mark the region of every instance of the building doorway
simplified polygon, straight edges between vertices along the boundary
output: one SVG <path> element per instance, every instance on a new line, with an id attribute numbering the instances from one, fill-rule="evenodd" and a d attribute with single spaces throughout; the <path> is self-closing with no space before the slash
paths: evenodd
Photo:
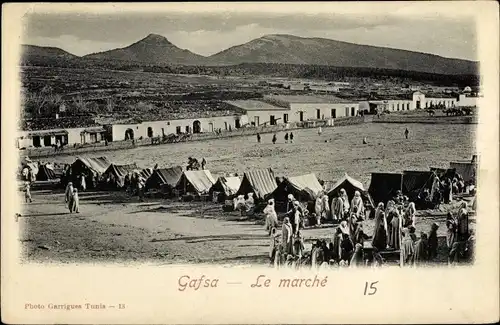
<path id="1" fill-rule="evenodd" d="M 226 122 L 224 122 L 226 132 L 228 129 L 228 123 Z"/>
<path id="2" fill-rule="evenodd" d="M 259 126 L 260 122 L 259 116 L 255 116 L 254 118 L 254 122 L 255 126 Z"/>
<path id="3" fill-rule="evenodd" d="M 305 112 L 301 111 L 299 113 L 299 121 L 302 122 L 304 121 L 304 113 Z"/>
<path id="4" fill-rule="evenodd" d="M 275 116 L 274 115 L 270 115 L 270 125 L 275 125 L 276 124 L 275 121 Z"/>
<path id="5" fill-rule="evenodd" d="M 33 139 L 33 146 L 36 147 L 41 147 L 41 140 L 40 136 L 34 136 Z"/>
<path id="6" fill-rule="evenodd" d="M 181 126 L 176 126 L 176 134 L 181 134 Z"/>
<path id="7" fill-rule="evenodd" d="M 185 131 L 186 133 L 190 133 L 190 126 L 189 125 L 185 127 Z"/>
<path id="8" fill-rule="evenodd" d="M 416 101 L 416 109 L 420 109 L 421 107 L 421 102 L 420 101 Z"/>
<path id="9" fill-rule="evenodd" d="M 283 121 L 285 124 L 289 122 L 288 114 L 286 113 L 284 113 L 283 116 Z"/>
<path id="10" fill-rule="evenodd" d="M 198 120 L 197 120 L 193 122 L 193 133 L 201 133 L 201 122 Z"/>
<path id="11" fill-rule="evenodd" d="M 351 116 L 355 116 L 356 115 L 355 112 L 355 107 L 351 107 Z"/>
<path id="12" fill-rule="evenodd" d="M 153 136 L 153 131 L 152 127 L 148 127 L 147 130 L 147 136 L 150 138 L 154 137 Z"/>
<path id="13" fill-rule="evenodd" d="M 331 109 L 331 118 L 336 118 L 336 109 Z"/>
<path id="14" fill-rule="evenodd" d="M 320 109 L 316 109 L 316 118 L 319 119 L 321 118 L 321 110 Z"/>
<path id="15" fill-rule="evenodd" d="M 238 120 L 237 118 L 235 121 L 235 128 L 240 128 L 241 127 L 240 122 L 239 118 Z"/>
<path id="16" fill-rule="evenodd" d="M 133 140 L 134 138 L 134 131 L 130 128 L 125 131 L 125 140 Z"/>
<path id="17" fill-rule="evenodd" d="M 214 127 L 213 123 L 210 123 L 208 124 L 209 128 L 209 132 L 214 132 Z"/>
<path id="18" fill-rule="evenodd" d="M 349 115 L 349 107 L 346 107 L 345 110 L 345 116 L 348 117 Z"/>
<path id="19" fill-rule="evenodd" d="M 51 146 L 51 136 L 49 135 L 45 136 L 44 136 L 43 140 L 44 144 L 44 146 Z"/>

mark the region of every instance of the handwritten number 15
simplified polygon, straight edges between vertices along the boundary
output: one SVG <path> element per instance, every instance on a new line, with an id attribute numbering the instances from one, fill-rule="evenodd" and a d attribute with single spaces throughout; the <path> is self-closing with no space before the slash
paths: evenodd
<path id="1" fill-rule="evenodd" d="M 370 285 L 370 287 L 368 282 L 365 282 L 364 295 L 373 295 L 377 292 L 377 288 L 374 286 L 379 282 L 377 281 L 375 282 L 371 282 Z"/>

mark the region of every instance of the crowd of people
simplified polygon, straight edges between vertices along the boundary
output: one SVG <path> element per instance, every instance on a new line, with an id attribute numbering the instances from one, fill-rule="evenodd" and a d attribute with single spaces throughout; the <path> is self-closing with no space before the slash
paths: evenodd
<path id="1" fill-rule="evenodd" d="M 417 237 L 415 224 L 417 211 L 414 204 L 399 190 L 393 199 L 388 201 L 386 206 L 381 201 L 375 210 L 373 234 L 370 236 L 364 232 L 363 223 L 365 219 L 363 199 L 358 191 L 350 202 L 344 189 L 340 189 L 336 198 L 328 206 L 328 197 L 322 193 L 318 195 L 315 204 L 315 211 L 312 215 L 292 195 L 288 195 L 287 210 L 281 224 L 281 232 L 274 199 L 270 199 L 264 211 L 265 217 L 265 229 L 270 238 L 270 248 L 269 252 L 270 262 L 276 266 L 285 265 L 299 266 L 304 265 L 320 265 L 354 267 L 369 265 L 380 266 L 386 262 L 380 252 L 399 252 L 401 266 L 419 266 L 434 263 L 438 256 L 438 223 L 433 223 L 427 233 L 422 231 Z M 448 233 L 446 242 L 448 250 L 448 263 L 455 263 L 472 260 L 475 237 L 469 229 L 469 223 L 467 203 L 462 200 L 459 211 L 454 215 L 450 212 L 446 223 Z M 330 220 L 337 224 L 328 243 L 324 240 L 318 240 L 313 244 L 310 252 L 304 252 L 304 241 L 301 230 L 309 226 L 318 226 L 323 219 Z M 253 198 L 249 195 L 250 202 L 245 202 L 242 195 L 239 201 L 246 207 L 253 205 Z M 371 248 L 367 248 L 365 242 L 371 237 Z M 367 249 L 372 253 L 365 257 Z"/>

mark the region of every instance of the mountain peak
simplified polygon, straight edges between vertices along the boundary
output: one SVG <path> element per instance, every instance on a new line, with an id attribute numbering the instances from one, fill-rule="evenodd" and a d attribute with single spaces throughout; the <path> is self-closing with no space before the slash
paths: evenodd
<path id="1" fill-rule="evenodd" d="M 143 42 L 161 44 L 172 44 L 167 38 L 161 35 L 157 34 L 151 33 L 141 40 L 138 42 Z"/>

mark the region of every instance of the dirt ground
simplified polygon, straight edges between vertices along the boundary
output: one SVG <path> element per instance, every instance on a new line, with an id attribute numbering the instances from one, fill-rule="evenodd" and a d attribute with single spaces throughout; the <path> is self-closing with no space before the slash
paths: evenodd
<path id="1" fill-rule="evenodd" d="M 285 132 L 277 134 L 278 140 L 274 146 L 271 142 L 272 134 L 263 134 L 260 145 L 253 136 L 143 147 L 120 151 L 102 152 L 87 156 L 107 156 L 111 162 L 118 164 L 136 163 L 142 168 L 153 167 L 157 162 L 161 168 L 176 165 L 186 165 L 188 157 L 205 158 L 207 162 L 207 167 L 215 177 L 219 175 L 236 172 L 241 174 L 250 168 L 272 168 L 277 176 L 288 176 L 301 175 L 314 172 L 319 179 L 334 181 L 342 177 L 344 172 L 359 180 L 368 188 L 371 172 L 400 172 L 404 170 L 429 170 L 429 167 L 449 167 L 449 162 L 458 159 L 470 159 L 474 151 L 475 125 L 460 124 L 450 125 L 410 124 L 392 124 L 366 123 L 365 124 L 330 128 L 323 128 L 322 135 L 318 135 L 318 129 L 307 129 L 294 131 L 294 144 L 285 144 L 284 138 Z M 72 163 L 76 158 L 68 155 L 46 159 L 50 161 Z M 407 126 L 410 132 L 410 139 L 404 139 L 404 131 Z M 368 144 L 363 146 L 362 139 L 367 138 Z"/>
<path id="2" fill-rule="evenodd" d="M 80 214 L 70 214 L 65 205 L 62 191 L 33 191 L 33 203 L 23 204 L 19 212 L 23 215 L 18 219 L 25 260 L 33 261 L 75 263 L 85 263 L 138 261 L 156 264 L 189 263 L 214 263 L 226 265 L 268 263 L 269 242 L 262 220 L 243 218 L 236 213 L 223 213 L 221 205 L 199 202 L 183 202 L 149 198 L 144 203 L 121 192 L 80 192 Z M 278 175 L 299 175 L 313 171 L 323 180 L 334 180 L 346 172 L 362 181 L 368 189 L 371 172 L 392 172 L 406 169 L 426 170 L 430 167 L 447 167 L 450 160 L 469 159 L 473 152 L 474 127 L 469 125 L 410 125 L 410 140 L 403 138 L 404 125 L 376 124 L 366 125 L 323 129 L 321 137 L 314 128 L 295 132 L 295 144 L 285 144 L 281 135 L 277 145 L 270 144 L 270 135 L 264 135 L 262 144 L 258 145 L 253 137 L 139 148 L 106 154 L 112 161 L 118 163 L 136 162 L 141 166 L 184 164 L 188 156 L 203 157 L 208 161 L 208 167 L 215 175 L 230 172 L 242 172 L 249 166 L 255 168 L 272 167 Z M 433 222 L 439 223 L 440 248 L 438 262 L 446 262 L 446 248 L 444 243 L 446 210 L 457 208 L 453 205 L 438 212 L 420 211 L 416 221 L 417 235 L 422 231 L 428 233 Z M 308 251 L 316 238 L 331 238 L 334 231 L 332 226 L 306 229 L 303 233 Z M 373 221 L 367 220 L 363 228 L 370 237 L 373 233 Z M 60 162 L 72 162 L 76 157 L 59 157 L 54 159 Z M 369 145 L 362 145 L 362 137 L 367 137 Z"/>

